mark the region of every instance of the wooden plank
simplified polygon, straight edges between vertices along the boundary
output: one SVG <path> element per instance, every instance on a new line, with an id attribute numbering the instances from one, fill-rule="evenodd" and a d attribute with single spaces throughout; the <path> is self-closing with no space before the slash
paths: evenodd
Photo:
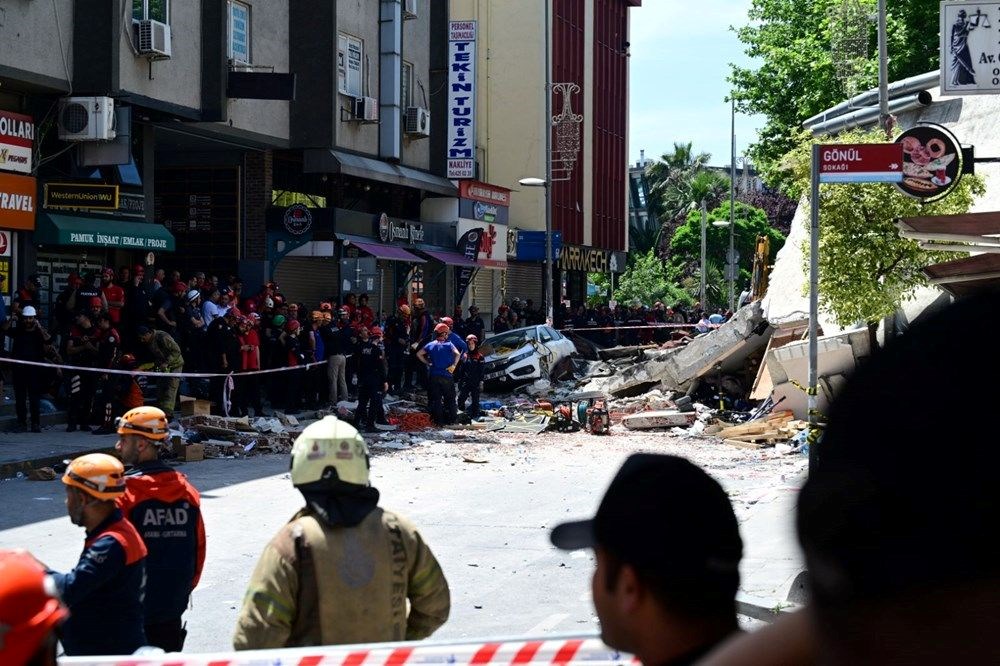
<path id="1" fill-rule="evenodd" d="M 717 434 L 721 437 L 726 438 L 737 435 L 756 434 L 764 432 L 770 429 L 767 423 L 749 423 L 724 429 Z"/>
<path id="2" fill-rule="evenodd" d="M 722 441 L 728 445 L 740 448 L 749 449 L 761 449 L 766 448 L 760 444 L 750 443 L 732 439 L 726 439 Z"/>

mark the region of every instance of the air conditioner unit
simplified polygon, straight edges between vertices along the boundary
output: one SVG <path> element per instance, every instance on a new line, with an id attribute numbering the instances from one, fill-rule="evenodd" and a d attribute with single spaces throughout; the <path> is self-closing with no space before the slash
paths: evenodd
<path id="1" fill-rule="evenodd" d="M 417 6 L 418 0 L 404 0 L 403 16 L 404 20 L 415 19 L 418 17 L 417 10 Z"/>
<path id="2" fill-rule="evenodd" d="M 70 97 L 60 100 L 57 121 L 59 139 L 67 141 L 89 141 L 112 140 L 116 138 L 116 132 L 114 126 L 115 107 L 113 98 L 102 96 L 100 97 Z"/>
<path id="3" fill-rule="evenodd" d="M 422 137 L 429 137 L 430 133 L 430 112 L 426 109 L 419 107 L 408 107 L 406 111 L 405 131 L 407 134 Z"/>
<path id="4" fill-rule="evenodd" d="M 144 56 L 157 56 L 163 58 L 171 58 L 171 30 L 169 25 L 155 20 L 140 20 L 138 24 L 138 52 Z"/>
<path id="5" fill-rule="evenodd" d="M 374 122 L 378 121 L 378 116 L 379 112 L 377 99 L 370 97 L 359 97 L 354 98 L 353 115 L 354 120 L 365 122 Z"/>

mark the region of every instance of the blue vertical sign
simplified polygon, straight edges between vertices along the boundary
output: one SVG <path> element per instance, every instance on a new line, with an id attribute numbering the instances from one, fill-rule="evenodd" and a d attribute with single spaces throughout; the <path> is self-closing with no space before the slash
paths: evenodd
<path id="1" fill-rule="evenodd" d="M 476 53 L 476 21 L 450 21 L 449 26 L 449 80 L 448 110 L 447 175 L 449 179 L 475 179 L 475 148 L 476 144 L 475 117 L 476 88 L 475 83 Z"/>

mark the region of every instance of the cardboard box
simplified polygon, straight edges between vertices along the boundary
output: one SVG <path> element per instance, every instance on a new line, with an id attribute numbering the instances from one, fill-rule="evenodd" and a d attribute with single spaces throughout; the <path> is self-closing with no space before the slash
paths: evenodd
<path id="1" fill-rule="evenodd" d="M 182 447 L 180 452 L 178 452 L 178 459 L 188 462 L 205 460 L 205 456 L 204 445 L 200 443 L 195 443 Z"/>
<path id="2" fill-rule="evenodd" d="M 210 415 L 211 411 L 211 402 L 206 400 L 192 398 L 185 396 L 181 396 L 180 401 L 180 408 L 182 416 Z"/>

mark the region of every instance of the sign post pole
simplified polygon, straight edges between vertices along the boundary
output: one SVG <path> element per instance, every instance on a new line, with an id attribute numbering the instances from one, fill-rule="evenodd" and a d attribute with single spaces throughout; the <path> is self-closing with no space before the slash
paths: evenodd
<path id="1" fill-rule="evenodd" d="M 817 424 L 816 419 L 818 372 L 818 290 L 819 268 L 818 256 L 819 251 L 819 161 L 822 145 L 814 144 L 812 149 L 810 205 L 811 209 L 810 236 L 809 314 L 808 375 L 808 420 L 810 434 L 814 433 Z M 818 452 L 816 442 L 812 440 L 809 451 L 809 469 L 813 470 L 818 461 Z"/>

